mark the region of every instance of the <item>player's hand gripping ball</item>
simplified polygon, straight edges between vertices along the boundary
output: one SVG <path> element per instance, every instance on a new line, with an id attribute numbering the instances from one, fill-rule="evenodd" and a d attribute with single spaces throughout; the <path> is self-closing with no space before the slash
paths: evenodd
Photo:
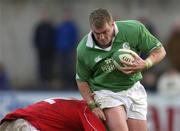
<path id="1" fill-rule="evenodd" d="M 121 62 L 132 63 L 134 62 L 134 56 L 132 55 L 137 55 L 134 51 L 127 49 L 119 49 L 118 51 L 114 52 L 113 57 L 112 55 L 113 62 L 115 66 L 117 69 L 121 69 L 123 67 L 128 66 L 123 63 Z"/>

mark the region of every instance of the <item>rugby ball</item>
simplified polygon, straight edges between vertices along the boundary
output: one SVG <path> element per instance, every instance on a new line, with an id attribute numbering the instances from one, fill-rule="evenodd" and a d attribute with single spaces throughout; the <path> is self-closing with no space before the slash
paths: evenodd
<path id="1" fill-rule="evenodd" d="M 119 69 L 125 66 L 128 66 L 124 64 L 122 62 L 124 61 L 128 63 L 133 63 L 134 61 L 134 56 L 131 54 L 137 55 L 135 52 L 129 49 L 119 49 L 119 50 L 113 53 L 112 58 L 114 65 L 117 69 Z"/>

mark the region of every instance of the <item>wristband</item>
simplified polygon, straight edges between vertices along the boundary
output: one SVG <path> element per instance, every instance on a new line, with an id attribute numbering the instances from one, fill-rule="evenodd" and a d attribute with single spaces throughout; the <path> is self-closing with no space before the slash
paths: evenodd
<path id="1" fill-rule="evenodd" d="M 97 107 L 96 103 L 94 102 L 90 102 L 92 103 L 88 103 L 88 107 L 92 110 Z"/>
<path id="2" fill-rule="evenodd" d="M 153 63 L 150 58 L 147 58 L 145 61 L 146 69 L 148 69 L 153 66 Z"/>

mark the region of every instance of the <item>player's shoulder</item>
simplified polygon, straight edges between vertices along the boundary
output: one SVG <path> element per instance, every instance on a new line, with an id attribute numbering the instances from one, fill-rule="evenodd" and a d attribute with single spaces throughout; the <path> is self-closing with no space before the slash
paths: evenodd
<path id="1" fill-rule="evenodd" d="M 120 33 L 120 34 L 124 34 L 124 35 L 128 36 L 132 37 L 131 36 L 139 34 L 142 24 L 142 23 L 136 20 L 124 20 L 120 21 L 116 21 L 116 24 Z"/>
<path id="2" fill-rule="evenodd" d="M 87 45 L 88 35 L 85 35 L 81 40 L 78 45 L 76 50 L 77 52 L 76 51 L 77 55 L 78 56 L 82 56 L 86 54 L 87 52 Z"/>
<path id="3" fill-rule="evenodd" d="M 77 50 L 81 50 L 80 49 L 85 47 L 87 42 L 88 36 L 88 34 L 86 34 L 80 41 L 77 47 Z"/>
<path id="4" fill-rule="evenodd" d="M 115 22 L 118 27 L 123 28 L 138 28 L 143 25 L 140 21 L 136 20 L 120 20 L 122 21 L 117 21 Z"/>

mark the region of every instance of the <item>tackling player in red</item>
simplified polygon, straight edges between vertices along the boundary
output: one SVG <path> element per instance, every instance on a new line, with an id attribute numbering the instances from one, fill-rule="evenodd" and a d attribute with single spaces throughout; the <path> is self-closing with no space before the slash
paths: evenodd
<path id="1" fill-rule="evenodd" d="M 1 120 L 0 131 L 14 131 L 23 129 L 27 131 L 106 131 L 106 130 L 102 122 L 98 118 L 98 117 L 93 114 L 84 101 L 78 100 L 73 99 L 52 98 L 54 99 L 46 99 L 46 100 L 35 103 L 24 108 L 18 108 L 18 109 L 14 111 L 9 113 Z"/>

